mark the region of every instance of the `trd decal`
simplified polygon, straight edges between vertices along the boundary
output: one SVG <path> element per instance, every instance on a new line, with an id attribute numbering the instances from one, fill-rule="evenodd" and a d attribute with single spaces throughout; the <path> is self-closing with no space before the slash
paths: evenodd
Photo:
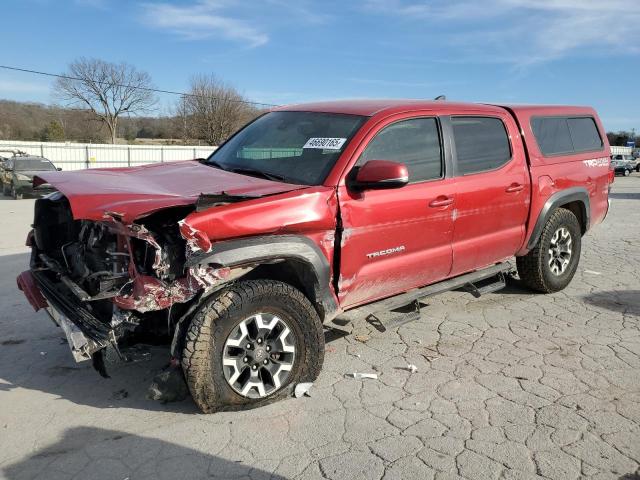
<path id="1" fill-rule="evenodd" d="M 585 160 L 583 162 L 587 167 L 591 167 L 608 166 L 610 161 L 611 160 L 607 157 L 602 157 L 600 158 Z"/>

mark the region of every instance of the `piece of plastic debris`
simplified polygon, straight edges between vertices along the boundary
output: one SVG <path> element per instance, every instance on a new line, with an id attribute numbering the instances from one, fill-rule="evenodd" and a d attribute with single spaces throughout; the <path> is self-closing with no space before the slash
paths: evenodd
<path id="1" fill-rule="evenodd" d="M 353 338 L 355 338 L 355 340 L 359 342 L 364 343 L 368 342 L 370 338 L 369 335 L 357 335 Z"/>
<path id="2" fill-rule="evenodd" d="M 374 373 L 369 373 L 353 372 L 345 375 L 349 377 L 357 380 L 368 379 L 377 379 L 378 375 Z"/>
<path id="3" fill-rule="evenodd" d="M 295 388 L 294 395 L 297 398 L 299 398 L 306 395 L 306 396 L 310 396 L 309 391 L 313 385 L 313 383 L 298 383 Z"/>
<path id="4" fill-rule="evenodd" d="M 43 356 L 47 355 L 47 352 L 42 351 L 41 350 L 40 355 Z"/>
<path id="5" fill-rule="evenodd" d="M 412 374 L 417 372 L 418 370 L 417 366 L 413 364 L 408 364 L 407 366 L 407 370 L 411 372 Z"/>
<path id="6" fill-rule="evenodd" d="M 591 270 L 585 270 L 585 273 L 587 273 L 595 275 L 601 275 L 601 272 L 599 272 Z"/>

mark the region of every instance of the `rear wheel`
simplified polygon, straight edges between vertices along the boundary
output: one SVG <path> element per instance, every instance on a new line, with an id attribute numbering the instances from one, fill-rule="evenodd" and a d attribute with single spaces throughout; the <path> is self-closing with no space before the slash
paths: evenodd
<path id="1" fill-rule="evenodd" d="M 15 187 L 16 186 L 12 184 L 10 190 L 10 196 L 15 200 L 17 200 L 22 199 L 23 195 L 18 193 L 18 192 Z"/>
<path id="2" fill-rule="evenodd" d="M 578 266 L 581 248 L 581 228 L 576 216 L 569 210 L 559 208 L 549 218 L 536 245 L 527 255 L 516 258 L 518 274 L 523 282 L 532 289 L 545 293 L 555 292 L 563 289 L 570 283 Z"/>
<path id="3" fill-rule="evenodd" d="M 631 171 L 627 169 L 624 170 L 624 175 L 625 177 L 630 175 L 631 173 Z"/>
<path id="4" fill-rule="evenodd" d="M 317 313 L 307 298 L 298 290 L 285 283 L 267 280 L 257 280 L 236 283 L 206 301 L 195 314 L 187 332 L 182 360 L 185 377 L 195 403 L 204 413 L 261 406 L 289 395 L 297 382 L 313 382 L 321 370 L 324 354 L 324 339 L 322 325 Z"/>

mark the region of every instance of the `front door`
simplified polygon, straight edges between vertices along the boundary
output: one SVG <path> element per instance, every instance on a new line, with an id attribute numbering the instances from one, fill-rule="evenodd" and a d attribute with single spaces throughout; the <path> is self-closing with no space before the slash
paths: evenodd
<path id="1" fill-rule="evenodd" d="M 371 160 L 387 160 L 405 163 L 409 172 L 409 185 L 396 189 L 355 192 L 342 185 L 339 190 L 342 231 L 338 288 L 341 305 L 346 308 L 380 299 L 440 280 L 448 276 L 452 263 L 453 210 L 455 206 L 455 199 L 453 179 L 446 176 L 442 136 L 439 119 L 426 116 L 388 120 L 370 133 L 359 153 L 356 168 Z"/>

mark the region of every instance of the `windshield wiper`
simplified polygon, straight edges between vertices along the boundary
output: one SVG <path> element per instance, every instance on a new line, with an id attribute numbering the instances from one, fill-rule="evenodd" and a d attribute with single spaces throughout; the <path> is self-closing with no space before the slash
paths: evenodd
<path id="1" fill-rule="evenodd" d="M 263 171 L 256 169 L 245 167 L 235 167 L 228 170 L 234 173 L 245 174 L 247 175 L 261 177 L 270 180 L 275 181 L 279 181 L 289 183 L 284 176 L 277 174 Z"/>

